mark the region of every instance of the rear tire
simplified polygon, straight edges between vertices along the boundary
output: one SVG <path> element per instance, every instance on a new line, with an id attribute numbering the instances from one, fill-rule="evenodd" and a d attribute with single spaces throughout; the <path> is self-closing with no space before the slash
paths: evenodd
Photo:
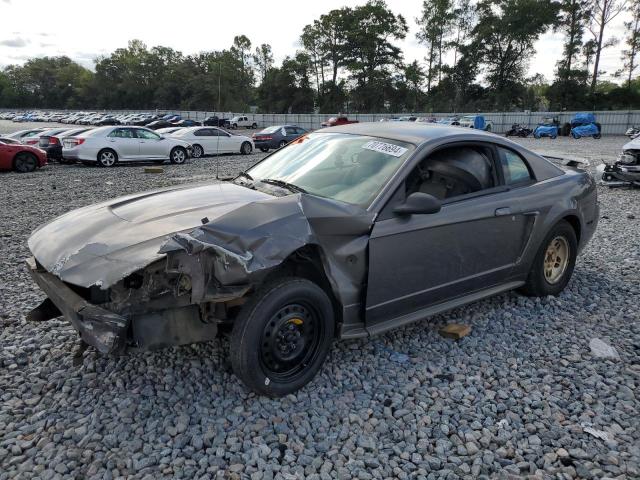
<path id="1" fill-rule="evenodd" d="M 194 144 L 192 148 L 192 157 L 195 158 L 199 158 L 203 156 L 203 150 L 201 146 L 197 144 Z"/>
<path id="2" fill-rule="evenodd" d="M 16 155 L 13 164 L 14 170 L 19 173 L 30 173 L 36 170 L 38 166 L 38 160 L 36 156 L 31 153 L 27 152 L 21 152 Z"/>
<path id="3" fill-rule="evenodd" d="M 261 147 L 260 148 L 261 151 L 266 153 L 267 152 L 269 151 L 269 148 Z"/>
<path id="4" fill-rule="evenodd" d="M 538 296 L 557 295 L 562 292 L 568 283 L 574 270 L 577 253 L 577 241 L 576 234 L 572 226 L 566 220 L 560 220 L 549 232 L 541 244 L 532 265 L 526 284 L 521 288 L 521 292 L 528 296 Z"/>
<path id="5" fill-rule="evenodd" d="M 257 123 L 253 123 L 251 127 L 253 129 L 257 129 Z"/>
<path id="6" fill-rule="evenodd" d="M 276 279 L 263 285 L 243 306 L 234 323 L 230 345 L 230 358 L 234 372 L 247 387 L 261 394 L 273 397 L 280 397 L 296 391 L 311 381 L 320 369 L 326 358 L 334 338 L 335 319 L 332 302 L 325 292 L 316 284 L 306 279 L 289 277 Z"/>
<path id="7" fill-rule="evenodd" d="M 103 149 L 98 153 L 97 160 L 99 166 L 104 167 L 112 167 L 116 165 L 118 161 L 118 157 L 116 152 L 111 149 Z"/>
<path id="8" fill-rule="evenodd" d="M 601 134 L 600 132 L 598 133 L 593 135 L 593 138 L 595 139 L 599 139 L 601 138 Z"/>

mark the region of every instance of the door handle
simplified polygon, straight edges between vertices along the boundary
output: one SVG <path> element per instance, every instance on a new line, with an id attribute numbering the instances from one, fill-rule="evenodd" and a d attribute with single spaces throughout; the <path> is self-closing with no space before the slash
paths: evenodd
<path id="1" fill-rule="evenodd" d="M 511 209 L 508 207 L 502 207 L 495 210 L 495 215 L 496 217 L 501 216 L 511 215 Z"/>

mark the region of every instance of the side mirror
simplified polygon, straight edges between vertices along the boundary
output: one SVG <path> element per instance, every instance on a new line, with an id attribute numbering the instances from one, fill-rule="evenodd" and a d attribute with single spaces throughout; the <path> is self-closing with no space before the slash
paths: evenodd
<path id="1" fill-rule="evenodd" d="M 394 208 L 394 213 L 398 215 L 425 214 L 430 214 L 439 212 L 441 209 L 441 201 L 432 195 L 420 192 L 414 192 L 408 196 L 403 204 L 399 205 Z"/>

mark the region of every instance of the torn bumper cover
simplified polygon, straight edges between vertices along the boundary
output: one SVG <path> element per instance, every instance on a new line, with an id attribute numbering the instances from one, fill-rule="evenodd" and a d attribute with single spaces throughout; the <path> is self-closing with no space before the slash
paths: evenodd
<path id="1" fill-rule="evenodd" d="M 26 261 L 29 272 L 33 279 L 68 320 L 78 332 L 83 341 L 97 349 L 102 353 L 120 353 L 124 351 L 126 344 L 126 334 L 129 324 L 128 319 L 88 302 L 70 288 L 54 275 L 38 268 L 35 260 L 32 256 Z"/>

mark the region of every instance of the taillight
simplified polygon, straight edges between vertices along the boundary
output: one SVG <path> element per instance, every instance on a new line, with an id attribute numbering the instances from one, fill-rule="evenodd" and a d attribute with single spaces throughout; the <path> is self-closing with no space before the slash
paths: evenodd
<path id="1" fill-rule="evenodd" d="M 64 143 L 66 148 L 72 148 L 79 145 L 83 144 L 86 140 L 83 138 L 65 138 Z"/>
<path id="2" fill-rule="evenodd" d="M 38 143 L 39 143 L 39 139 L 29 139 L 25 141 L 26 146 L 27 145 L 34 145 Z"/>
<path id="3" fill-rule="evenodd" d="M 56 137 L 50 137 L 49 140 L 49 145 L 59 145 L 60 143 L 59 139 Z"/>

